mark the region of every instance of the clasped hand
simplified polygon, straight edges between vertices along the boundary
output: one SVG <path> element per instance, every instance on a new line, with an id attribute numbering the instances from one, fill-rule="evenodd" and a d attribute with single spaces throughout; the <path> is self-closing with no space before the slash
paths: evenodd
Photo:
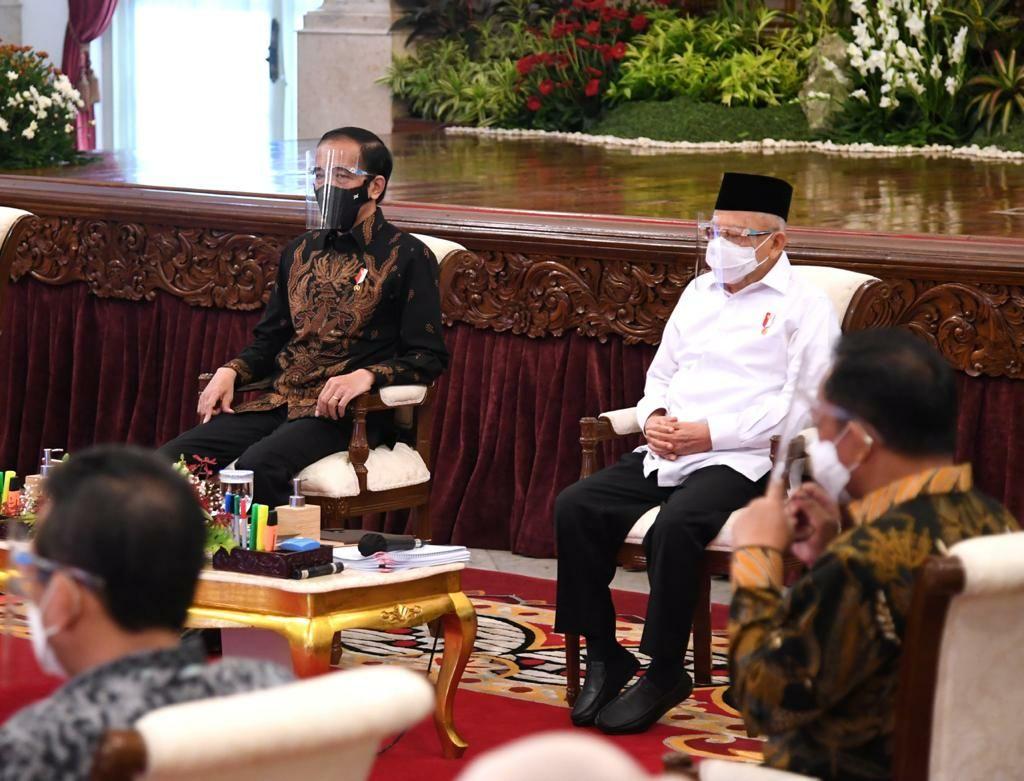
<path id="1" fill-rule="evenodd" d="M 359 369 L 354 372 L 329 379 L 325 384 L 317 400 L 315 417 L 328 417 L 337 420 L 344 416 L 348 404 L 357 397 L 367 392 L 372 388 L 374 381 L 373 373 L 365 369 Z"/>
<path id="2" fill-rule="evenodd" d="M 710 451 L 713 447 L 707 422 L 680 422 L 676 418 L 656 413 L 649 417 L 644 427 L 644 433 L 651 451 L 660 457 L 672 461 L 681 456 Z"/>

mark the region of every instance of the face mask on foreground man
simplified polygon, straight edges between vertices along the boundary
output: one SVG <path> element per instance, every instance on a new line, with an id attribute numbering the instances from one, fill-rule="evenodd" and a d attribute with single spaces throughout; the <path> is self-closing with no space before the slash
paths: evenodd
<path id="1" fill-rule="evenodd" d="M 844 335 L 812 411 L 819 443 L 810 449 L 811 468 L 824 484 L 807 483 L 784 500 L 782 485 L 773 484 L 765 497 L 752 502 L 735 521 L 732 578 L 734 590 L 729 624 L 731 693 L 752 734 L 767 737 L 764 754 L 767 765 L 826 779 L 881 779 L 890 778 L 892 723 L 900 655 L 915 576 L 930 555 L 941 555 L 964 538 L 1018 530 L 1017 522 L 998 502 L 973 489 L 970 465 L 954 463 L 957 416 L 956 391 L 951 369 L 936 351 L 919 338 L 902 331 L 878 329 Z M 782 561 L 787 549 L 812 567 L 784 594 Z M 849 500 L 841 509 L 836 499 Z"/>

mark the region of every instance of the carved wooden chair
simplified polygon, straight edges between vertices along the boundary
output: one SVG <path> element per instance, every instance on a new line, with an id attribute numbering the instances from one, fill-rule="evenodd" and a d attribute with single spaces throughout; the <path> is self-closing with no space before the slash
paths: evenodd
<path id="1" fill-rule="evenodd" d="M 35 216 L 29 212 L 13 208 L 0 206 L 0 328 L 2 328 L 2 315 L 6 301 L 6 291 L 17 247 L 24 233 L 30 228 L 31 219 Z"/>
<path id="2" fill-rule="evenodd" d="M 1024 738 L 1024 730 L 1018 714 L 1024 695 L 1024 623 L 1019 619 L 1024 613 L 1024 532 L 967 539 L 951 548 L 947 557 L 931 557 L 916 579 L 902 650 L 894 718 L 894 757 L 891 777 L 900 781 L 986 781 L 990 779 L 1020 777 L 1019 747 Z M 810 777 L 722 760 L 704 760 L 692 777 L 707 781 L 783 781 L 790 778 L 811 781 Z"/>
<path id="3" fill-rule="evenodd" d="M 709 685 L 711 681 L 711 620 L 710 579 L 712 575 L 728 576 L 732 549 L 732 515 L 719 534 L 706 549 L 700 580 L 700 588 L 693 624 L 694 681 L 699 685 Z M 835 268 L 811 266 L 795 266 L 794 271 L 806 282 L 822 288 L 828 295 L 844 328 L 851 323 L 859 301 L 863 299 L 871 286 L 883 283 L 871 276 Z M 598 471 L 597 447 L 602 443 L 623 436 L 641 434 L 634 407 L 602 413 L 597 418 L 589 417 L 581 419 L 582 479 Z M 619 564 L 628 569 L 644 569 L 646 561 L 642 545 L 644 537 L 655 521 L 660 507 L 654 506 L 643 514 L 632 527 L 619 553 Z M 566 635 L 566 699 L 570 704 L 574 702 L 580 688 L 580 648 L 578 635 Z M 787 580 L 799 572 L 802 564 L 794 558 L 788 556 L 785 562 Z"/>
<path id="4" fill-rule="evenodd" d="M 424 676 L 400 667 L 376 667 L 329 674 L 269 689 L 178 704 L 155 710 L 142 717 L 132 729 L 107 731 L 95 755 L 91 775 L 92 781 L 128 781 L 134 779 L 229 781 L 291 781 L 296 778 L 305 781 L 363 781 L 369 772 L 382 739 L 414 725 L 430 712 L 434 704 L 433 690 Z"/>
<path id="5" fill-rule="evenodd" d="M 429 506 L 432 477 L 430 469 L 431 446 L 434 406 L 434 388 L 423 385 L 385 387 L 359 396 L 349 404 L 348 413 L 352 416 L 353 428 L 347 451 L 335 453 L 308 466 L 296 476 L 303 480 L 303 491 L 310 503 L 321 506 L 321 523 L 323 528 L 340 528 L 347 519 L 373 513 L 410 509 L 415 513 L 414 530 L 418 538 L 426 540 L 431 537 Z M 380 446 L 370 450 L 367 439 L 366 424 L 367 413 L 394 410 L 400 438 L 394 448 Z M 446 261 L 468 251 L 457 243 L 428 236 L 413 234 L 430 248 L 442 269 Z M 270 380 L 239 386 L 238 393 L 270 389 Z M 210 380 L 212 374 L 202 374 L 200 378 L 200 392 Z"/>

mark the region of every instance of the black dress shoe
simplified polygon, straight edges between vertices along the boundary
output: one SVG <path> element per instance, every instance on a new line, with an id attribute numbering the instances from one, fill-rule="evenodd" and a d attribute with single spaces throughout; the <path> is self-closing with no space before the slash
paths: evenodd
<path id="1" fill-rule="evenodd" d="M 645 677 L 624 692 L 601 710 L 595 721 L 596 726 L 605 734 L 626 734 L 643 732 L 674 707 L 685 700 L 692 693 L 693 685 L 691 677 L 686 673 L 668 693 L 659 689 Z"/>
<path id="2" fill-rule="evenodd" d="M 588 661 L 585 682 L 578 696 L 571 713 L 572 722 L 576 726 L 591 726 L 601 709 L 614 699 L 629 680 L 633 677 L 640 666 L 639 660 L 627 653 L 628 659 L 624 657 L 613 662 Z"/>

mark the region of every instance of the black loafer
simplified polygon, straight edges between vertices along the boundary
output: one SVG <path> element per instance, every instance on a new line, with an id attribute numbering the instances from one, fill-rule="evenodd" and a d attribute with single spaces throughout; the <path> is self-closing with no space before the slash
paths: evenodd
<path id="1" fill-rule="evenodd" d="M 571 712 L 572 723 L 576 726 L 592 726 L 600 710 L 617 696 L 623 687 L 634 675 L 641 665 L 636 658 L 629 654 L 627 659 L 622 659 L 610 664 L 602 661 L 588 661 L 585 681 Z"/>
<path id="2" fill-rule="evenodd" d="M 678 683 L 668 692 L 663 692 L 644 677 L 636 684 L 628 689 L 602 709 L 595 720 L 596 726 L 605 734 L 631 734 L 645 731 L 671 709 L 688 698 L 694 686 L 690 676 L 685 673 Z"/>

